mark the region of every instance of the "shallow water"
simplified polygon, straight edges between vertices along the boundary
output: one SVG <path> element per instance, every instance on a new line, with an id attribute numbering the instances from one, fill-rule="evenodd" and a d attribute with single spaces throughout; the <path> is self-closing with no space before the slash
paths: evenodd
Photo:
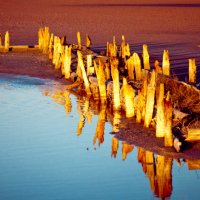
<path id="1" fill-rule="evenodd" d="M 0 145 L 1 149 L 0 154 L 0 199 L 8 200 L 11 199 L 78 199 L 152 199 L 168 197 L 172 199 L 199 199 L 200 172 L 198 170 L 200 167 L 200 161 L 196 161 L 180 160 L 180 164 L 175 160 L 156 155 L 155 154 L 117 140 L 109 133 L 119 128 L 117 125 L 120 118 L 113 120 L 111 114 L 90 101 L 64 91 L 58 84 L 45 80 L 20 76 L 2 75 L 0 79 Z M 115 127 L 111 126 L 115 123 Z"/>

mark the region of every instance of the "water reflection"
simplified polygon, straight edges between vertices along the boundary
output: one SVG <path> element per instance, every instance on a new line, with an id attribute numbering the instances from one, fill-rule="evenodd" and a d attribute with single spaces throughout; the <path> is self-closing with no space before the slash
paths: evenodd
<path id="1" fill-rule="evenodd" d="M 160 155 L 155 154 L 152 152 L 148 151 L 141 147 L 137 147 L 139 148 L 135 148 L 137 152 L 137 157 L 138 163 L 140 163 L 143 171 L 149 181 L 149 185 L 152 192 L 156 197 L 163 199 L 168 198 L 172 196 L 173 187 L 172 182 L 172 176 L 173 158 L 167 157 Z M 86 123 L 91 123 L 94 115 L 98 115 L 96 127 L 93 138 L 93 145 L 98 144 L 99 148 L 104 142 L 104 138 L 105 124 L 108 120 L 112 126 L 112 133 L 117 133 L 124 124 L 122 124 L 122 115 L 119 111 L 112 113 L 111 109 L 107 109 L 105 105 L 94 101 L 86 97 L 79 96 L 78 94 L 74 94 L 77 98 L 77 112 L 79 115 L 79 120 L 77 126 L 77 136 L 81 136 L 84 127 Z M 53 98 L 55 102 L 65 107 L 66 114 L 69 115 L 72 111 L 72 105 L 70 95 L 73 95 L 68 91 L 66 90 L 64 86 L 60 87 L 56 87 L 55 89 L 49 88 L 45 88 L 43 92 L 44 95 Z M 113 136 L 110 143 L 111 145 L 111 157 L 116 158 L 120 156 L 124 162 L 130 154 L 134 151 L 134 145 L 121 141 L 120 141 Z M 183 162 L 188 164 L 188 170 L 200 170 L 200 160 L 193 160 L 177 159 L 175 160 L 180 168 Z M 120 151 L 122 155 L 117 155 Z M 119 151 L 121 145 L 121 152 L 120 149 Z"/>

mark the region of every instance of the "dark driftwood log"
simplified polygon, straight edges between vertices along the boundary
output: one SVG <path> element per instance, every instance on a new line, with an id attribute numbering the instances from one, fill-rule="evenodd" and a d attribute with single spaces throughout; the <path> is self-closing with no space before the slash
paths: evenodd
<path id="1" fill-rule="evenodd" d="M 193 86 L 185 83 L 168 78 L 164 76 L 159 75 L 157 81 L 157 82 L 161 82 L 164 83 L 167 91 L 170 91 L 171 97 L 174 104 L 175 108 L 191 113 L 200 113 L 200 90 Z"/>

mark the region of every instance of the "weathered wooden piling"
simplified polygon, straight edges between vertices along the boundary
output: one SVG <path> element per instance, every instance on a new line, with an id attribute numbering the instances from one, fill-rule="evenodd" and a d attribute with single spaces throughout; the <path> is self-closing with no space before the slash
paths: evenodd
<path id="1" fill-rule="evenodd" d="M 145 104 L 146 106 L 147 91 L 148 85 L 148 81 L 147 77 L 143 79 L 143 84 L 141 92 L 142 94 L 141 110 L 142 115 L 142 119 L 144 122 L 146 110 Z"/>
<path id="2" fill-rule="evenodd" d="M 87 33 L 86 35 L 86 44 L 85 44 L 87 48 L 90 48 L 91 46 L 91 39 Z"/>
<path id="3" fill-rule="evenodd" d="M 104 101 L 105 103 L 106 99 L 106 92 L 105 77 L 104 66 L 102 62 L 99 59 L 99 63 L 98 67 L 95 63 L 94 67 L 95 65 L 95 69 L 97 77 L 99 88 L 100 95 L 101 101 Z"/>
<path id="4" fill-rule="evenodd" d="M 64 50 L 64 46 L 62 45 L 61 44 L 59 39 L 59 43 L 56 45 L 58 45 L 57 48 L 57 55 L 55 65 L 55 69 L 60 69 L 61 67 L 62 61 L 62 57 Z"/>
<path id="5" fill-rule="evenodd" d="M 10 43 L 10 36 L 8 31 L 6 31 L 5 38 L 4 48 L 5 52 L 8 52 L 9 51 Z"/>
<path id="6" fill-rule="evenodd" d="M 40 50 L 42 50 L 43 46 L 43 38 L 44 40 L 43 35 L 43 28 L 39 28 L 38 33 L 38 45 Z"/>
<path id="7" fill-rule="evenodd" d="M 165 135 L 165 118 L 164 101 L 164 85 L 162 82 L 159 87 L 159 88 L 158 92 L 159 91 L 157 96 L 158 96 L 157 101 L 157 105 L 156 122 L 156 137 L 164 137 Z"/>
<path id="8" fill-rule="evenodd" d="M 136 121 L 137 123 L 141 123 L 142 121 L 142 110 L 143 100 L 143 96 L 141 90 L 138 90 L 137 100 L 136 105 Z"/>
<path id="9" fill-rule="evenodd" d="M 119 77 L 119 73 L 118 66 L 119 62 L 117 58 L 113 58 L 112 60 L 111 58 L 111 73 L 113 81 L 113 108 L 114 112 L 116 110 L 121 110 L 120 97 L 120 88 Z"/>
<path id="10" fill-rule="evenodd" d="M 124 48 L 126 44 L 124 35 L 122 35 L 121 44 L 120 50 L 120 54 L 119 55 L 123 58 L 125 58 L 125 55 Z"/>
<path id="11" fill-rule="evenodd" d="M 165 128 L 164 145 L 167 146 L 172 147 L 173 145 L 173 140 L 172 125 L 172 121 L 173 107 L 172 102 L 170 97 L 170 93 L 168 92 L 167 96 L 164 102 L 165 118 Z"/>
<path id="12" fill-rule="evenodd" d="M 150 63 L 148 49 L 148 47 L 145 43 L 143 46 L 143 52 L 142 57 L 143 55 L 143 61 L 144 69 L 149 70 L 150 70 Z"/>
<path id="13" fill-rule="evenodd" d="M 153 115 L 154 108 L 155 94 L 155 83 L 156 83 L 155 79 L 156 75 L 155 71 L 152 71 L 151 75 L 151 79 L 149 85 L 148 83 L 147 92 L 146 109 L 145 116 L 144 125 L 147 129 L 150 126 Z"/>
<path id="14" fill-rule="evenodd" d="M 49 44 L 48 52 L 49 56 L 49 59 L 52 60 L 53 58 L 53 49 L 54 37 L 53 32 L 50 37 Z"/>
<path id="15" fill-rule="evenodd" d="M 123 92 L 123 95 L 125 106 L 126 117 L 133 117 L 135 114 L 135 102 L 134 104 L 135 93 L 134 89 L 128 84 L 126 78 L 123 78 L 123 84 L 122 88 Z"/>
<path id="16" fill-rule="evenodd" d="M 44 28 L 43 37 L 43 50 L 42 48 L 43 52 L 44 53 L 46 53 L 44 54 L 48 53 L 49 43 L 50 39 L 50 35 L 49 28 L 47 27 Z"/>
<path id="17" fill-rule="evenodd" d="M 142 77 L 142 72 L 141 61 L 139 55 L 136 53 L 133 54 L 134 60 L 134 64 L 136 79 L 136 81 L 141 81 Z"/>
<path id="18" fill-rule="evenodd" d="M 158 73 L 159 74 L 163 74 L 163 71 L 159 64 L 159 61 L 157 60 L 155 60 L 154 64 L 154 68 L 157 74 Z"/>
<path id="19" fill-rule="evenodd" d="M 98 101 L 100 99 L 99 88 L 98 82 L 97 78 L 93 76 L 89 76 L 90 87 L 93 98 L 93 99 Z"/>
<path id="20" fill-rule="evenodd" d="M 87 76 L 86 72 L 82 58 L 82 57 L 83 56 L 79 56 L 79 65 L 82 73 L 83 81 L 84 79 L 85 90 L 87 94 L 87 95 L 91 95 L 90 84 L 88 79 Z M 76 52 L 80 55 L 82 53 L 80 51 Z"/>
<path id="21" fill-rule="evenodd" d="M 71 68 L 72 51 L 72 47 L 71 45 L 69 46 L 65 46 L 65 50 L 64 57 L 63 65 L 65 78 L 68 79 L 70 78 Z"/>
<path id="22" fill-rule="evenodd" d="M 134 60 L 134 56 L 132 55 L 126 62 L 125 68 L 127 69 L 128 73 L 128 79 L 130 80 L 134 80 L 135 79 L 134 75 L 135 76 L 134 70 L 135 70 Z"/>
<path id="23" fill-rule="evenodd" d="M 79 50 L 80 50 L 82 46 L 81 41 L 81 36 L 80 32 L 77 32 L 77 41 Z"/>
<path id="24" fill-rule="evenodd" d="M 136 121 L 137 123 L 141 123 L 143 120 L 144 122 L 146 110 L 146 105 L 147 89 L 147 76 L 143 81 L 143 85 L 141 90 L 138 90 L 137 102 L 135 103 L 136 105 Z"/>
<path id="25" fill-rule="evenodd" d="M 94 67 L 92 63 L 92 55 L 90 54 L 91 55 L 87 55 L 87 75 L 91 75 L 95 73 L 95 71 Z"/>
<path id="26" fill-rule="evenodd" d="M 110 57 L 116 57 L 117 55 L 117 50 L 118 50 L 116 42 L 115 36 L 113 36 L 113 43 L 108 43 L 107 41 L 107 51 L 106 55 Z"/>
<path id="27" fill-rule="evenodd" d="M 111 79 L 111 71 L 109 63 L 106 62 L 105 65 L 105 75 L 106 81 Z"/>
<path id="28" fill-rule="evenodd" d="M 170 76 L 170 67 L 169 54 L 168 50 L 164 50 L 163 55 L 162 67 L 163 75 Z"/>
<path id="29" fill-rule="evenodd" d="M 196 84 L 196 64 L 195 59 L 189 59 L 189 83 L 192 84 Z"/>

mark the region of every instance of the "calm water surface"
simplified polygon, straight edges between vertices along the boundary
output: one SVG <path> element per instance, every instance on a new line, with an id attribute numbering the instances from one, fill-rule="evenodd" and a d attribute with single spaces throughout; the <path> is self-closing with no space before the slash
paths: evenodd
<path id="1" fill-rule="evenodd" d="M 117 140 L 109 133 L 119 128 L 111 125 L 115 123 L 109 113 L 103 109 L 100 110 L 98 105 L 93 104 L 86 99 L 82 99 L 74 95 L 59 89 L 56 84 L 50 81 L 40 79 L 17 76 L 5 76 L 0 76 L 0 149 L 0 199 L 6 200 L 43 199 L 53 200 L 58 199 L 153 199 L 169 197 L 172 199 L 199 199 L 200 191 L 200 172 L 198 169 L 200 165 L 200 161 L 180 161 L 181 166 L 174 160 L 153 154 L 144 150 Z"/>

